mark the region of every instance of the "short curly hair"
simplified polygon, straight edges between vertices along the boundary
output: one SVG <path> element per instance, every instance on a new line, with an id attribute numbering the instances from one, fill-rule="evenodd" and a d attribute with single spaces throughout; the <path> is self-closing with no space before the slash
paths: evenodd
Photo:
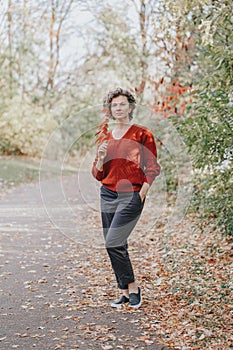
<path id="1" fill-rule="evenodd" d="M 119 96 L 125 96 L 127 99 L 131 108 L 131 112 L 129 114 L 129 119 L 131 120 L 133 117 L 133 112 L 136 106 L 136 100 L 132 93 L 129 91 L 125 89 L 119 87 L 114 90 L 109 91 L 107 95 L 105 97 L 103 101 L 103 107 L 109 111 L 109 116 L 113 119 L 111 111 L 111 103 L 113 99 Z"/>

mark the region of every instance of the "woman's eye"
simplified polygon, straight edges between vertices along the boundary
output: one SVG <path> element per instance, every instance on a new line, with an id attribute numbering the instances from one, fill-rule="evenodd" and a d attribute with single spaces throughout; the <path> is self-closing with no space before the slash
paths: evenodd
<path id="1" fill-rule="evenodd" d="M 128 106 L 127 105 L 127 103 L 120 103 L 119 106 L 122 107 Z M 112 104 L 112 108 L 116 108 L 118 105 L 116 104 Z"/>

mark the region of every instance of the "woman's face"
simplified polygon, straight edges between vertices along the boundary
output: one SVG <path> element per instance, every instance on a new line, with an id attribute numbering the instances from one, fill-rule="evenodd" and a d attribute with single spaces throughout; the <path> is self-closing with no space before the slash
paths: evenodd
<path id="1" fill-rule="evenodd" d="M 111 104 L 111 111 L 112 117 L 116 120 L 125 120 L 129 121 L 129 114 L 131 111 L 132 110 L 129 104 L 127 97 L 125 96 L 120 95 L 120 96 L 113 98 Z"/>

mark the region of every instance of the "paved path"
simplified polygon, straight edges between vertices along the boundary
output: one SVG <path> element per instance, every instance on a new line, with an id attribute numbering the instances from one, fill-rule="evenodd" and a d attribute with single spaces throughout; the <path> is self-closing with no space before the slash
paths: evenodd
<path id="1" fill-rule="evenodd" d="M 0 331 L 0 350 L 19 349 L 25 350 L 34 349 L 46 350 L 67 349 L 106 349 L 162 349 L 163 347 L 156 345 L 156 334 L 150 334 L 150 342 L 139 341 L 135 339 L 145 336 L 145 331 L 139 326 L 143 318 L 143 308 L 133 312 L 112 310 L 109 306 L 109 298 L 116 296 L 115 282 L 110 272 L 109 263 L 103 245 L 98 208 L 98 189 L 95 182 L 90 182 L 84 173 L 80 177 L 72 176 L 61 179 L 45 180 L 39 185 L 38 183 L 22 185 L 3 198 L 0 203 L 0 294 L 1 298 L 0 307 L 1 326 Z M 110 289 L 105 286 L 109 281 Z"/>

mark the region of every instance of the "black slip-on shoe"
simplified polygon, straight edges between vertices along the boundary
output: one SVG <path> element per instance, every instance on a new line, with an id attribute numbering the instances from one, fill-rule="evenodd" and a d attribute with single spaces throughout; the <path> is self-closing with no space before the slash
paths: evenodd
<path id="1" fill-rule="evenodd" d="M 135 308 L 139 308 L 141 305 L 142 301 L 141 290 L 139 286 L 138 289 L 138 293 L 130 293 L 129 296 L 129 306 Z"/>
<path id="2" fill-rule="evenodd" d="M 120 297 L 121 298 L 111 304 L 111 307 L 117 308 L 121 306 L 121 305 L 129 302 L 129 298 L 127 298 L 127 297 L 123 295 Z"/>

